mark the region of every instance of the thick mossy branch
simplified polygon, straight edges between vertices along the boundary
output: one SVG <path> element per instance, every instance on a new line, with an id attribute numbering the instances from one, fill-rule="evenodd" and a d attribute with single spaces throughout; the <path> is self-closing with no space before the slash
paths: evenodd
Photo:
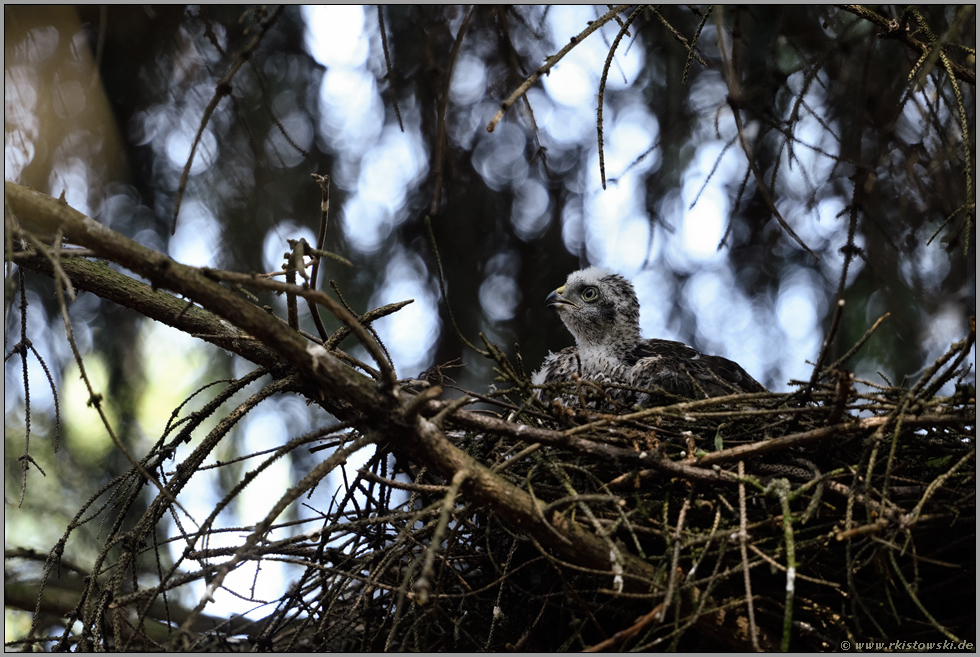
<path id="1" fill-rule="evenodd" d="M 353 405 L 365 411 L 383 413 L 389 403 L 368 378 L 355 372 L 321 347 L 317 348 L 297 332 L 262 309 L 211 279 L 199 269 L 180 264 L 165 255 L 147 248 L 81 214 L 63 202 L 13 183 L 5 181 L 5 195 L 14 215 L 30 217 L 36 224 L 55 232 L 59 230 L 70 242 L 92 250 L 96 255 L 126 267 L 150 281 L 153 286 L 172 290 L 197 303 L 271 348 L 305 375 L 325 386 Z M 330 310 L 353 325 L 358 322 L 336 303 Z"/>
<path id="2" fill-rule="evenodd" d="M 141 314 L 239 355 L 256 364 L 272 369 L 284 365 L 285 360 L 261 343 L 231 326 L 219 317 L 187 301 L 112 269 L 106 263 L 71 256 L 70 252 L 63 252 L 61 266 L 75 288 L 93 293 L 100 297 L 137 311 Z M 53 276 L 53 267 L 49 259 L 39 254 L 22 253 L 14 258 L 17 265 L 48 276 Z"/>

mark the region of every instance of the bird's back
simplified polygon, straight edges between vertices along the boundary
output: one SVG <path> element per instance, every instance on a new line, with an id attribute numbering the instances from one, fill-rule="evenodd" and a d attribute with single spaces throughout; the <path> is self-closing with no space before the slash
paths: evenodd
<path id="1" fill-rule="evenodd" d="M 647 339 L 638 343 L 631 355 L 632 364 L 629 384 L 634 387 L 653 391 L 653 393 L 639 396 L 638 403 L 645 406 L 654 400 L 656 392 L 661 391 L 668 396 L 696 399 L 741 393 L 766 392 L 765 388 L 736 363 L 724 357 L 704 354 L 680 342 L 657 339 Z"/>
<path id="2" fill-rule="evenodd" d="M 630 353 L 615 362 L 595 363 L 581 357 L 577 347 L 568 347 L 555 354 L 550 355 L 535 376 L 534 383 L 541 384 L 573 381 L 577 378 L 599 384 L 611 399 L 628 408 L 638 404 L 643 407 L 663 405 L 684 399 L 697 399 L 749 392 L 766 392 L 765 388 L 736 363 L 724 357 L 704 354 L 680 342 L 657 339 L 648 339 L 639 341 Z M 577 405 L 578 394 L 570 391 L 558 397 L 565 405 Z"/>

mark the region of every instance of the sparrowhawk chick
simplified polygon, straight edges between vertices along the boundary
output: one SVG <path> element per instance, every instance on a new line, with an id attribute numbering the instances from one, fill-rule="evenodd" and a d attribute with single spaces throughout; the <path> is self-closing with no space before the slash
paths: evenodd
<path id="1" fill-rule="evenodd" d="M 539 370 L 532 375 L 532 382 L 539 385 L 557 382 L 572 382 L 576 373 L 581 381 L 590 381 L 605 389 L 606 396 L 619 405 L 657 406 L 683 399 L 698 399 L 747 392 L 766 392 L 765 388 L 736 363 L 723 357 L 703 354 L 680 342 L 658 339 L 641 339 L 639 323 L 639 303 L 631 283 L 623 277 L 600 267 L 592 267 L 571 273 L 565 284 L 547 296 L 547 305 L 554 308 L 565 325 L 575 338 L 576 345 L 548 355 Z M 569 389 L 558 397 L 566 405 L 577 405 L 578 393 Z"/>

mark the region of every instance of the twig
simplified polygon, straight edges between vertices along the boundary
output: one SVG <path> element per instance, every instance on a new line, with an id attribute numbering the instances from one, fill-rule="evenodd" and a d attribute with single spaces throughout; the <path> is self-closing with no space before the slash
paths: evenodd
<path id="1" fill-rule="evenodd" d="M 353 313 L 321 291 L 301 287 L 259 277 L 255 275 L 224 271 L 209 270 L 209 275 L 217 279 L 239 283 L 280 292 L 292 293 L 324 306 L 342 321 L 348 330 L 353 333 L 373 357 L 388 385 L 393 387 L 397 379 L 394 370 L 377 342 Z"/>
<path id="2" fill-rule="evenodd" d="M 310 175 L 318 185 L 321 191 L 320 220 L 315 250 L 318 256 L 324 249 L 327 230 L 329 223 L 329 206 L 330 196 L 329 191 L 330 179 L 329 175 L 321 175 L 314 173 Z M 319 312 L 319 306 L 310 300 L 307 300 L 311 315 L 321 340 L 326 341 L 328 337 Z M 312 289 L 317 289 L 320 259 L 317 257 L 312 264 L 309 285 Z"/>
<path id="3" fill-rule="evenodd" d="M 602 131 L 602 121 L 604 94 L 608 72 L 616 50 L 623 36 L 627 34 L 629 27 L 645 6 L 640 4 L 630 15 L 621 27 L 608 52 L 601 76 L 598 95 L 597 116 L 598 150 L 602 188 L 606 190 L 606 179 L 604 163 L 603 136 Z"/>
<path id="4" fill-rule="evenodd" d="M 708 453 L 698 460 L 699 465 L 706 466 L 728 462 L 741 458 L 748 458 L 770 452 L 842 435 L 863 431 L 867 429 L 884 427 L 890 424 L 894 418 L 886 417 L 872 417 L 783 436 L 769 440 L 729 448 L 722 451 Z M 905 426 L 936 426 L 969 424 L 969 418 L 946 415 L 924 415 L 920 416 L 904 416 L 902 421 Z"/>
<path id="5" fill-rule="evenodd" d="M 432 576 L 435 554 L 444 537 L 450 514 L 455 504 L 455 499 L 462 485 L 470 476 L 470 472 L 466 470 L 460 470 L 452 477 L 451 484 L 445 494 L 440 509 L 440 514 L 438 522 L 425 554 L 425 560 L 419 577 L 413 586 L 419 604 L 425 604 L 428 600 L 431 588 L 430 580 Z"/>
<path id="6" fill-rule="evenodd" d="M 746 157 L 748 166 L 752 172 L 759 190 L 773 215 L 786 232 L 806 251 L 812 256 L 815 261 L 819 261 L 819 256 L 809 248 L 786 221 L 776 207 L 771 192 L 766 185 L 745 136 L 745 132 L 740 112 L 741 96 L 737 75 L 729 58 L 724 38 L 725 30 L 722 21 L 722 15 L 719 10 L 716 14 L 716 20 L 718 24 L 718 32 L 719 48 L 723 61 L 730 91 L 728 99 L 736 125 L 739 142 Z"/>
<path id="7" fill-rule="evenodd" d="M 389 87 L 392 91 L 391 95 L 393 107 L 401 132 L 405 132 L 398 104 L 397 97 L 394 90 L 391 62 L 383 13 L 382 5 L 377 5 L 379 27 L 379 31 L 381 35 L 383 51 L 386 65 L 386 72 L 385 79 L 389 82 Z"/>
<path id="8" fill-rule="evenodd" d="M 738 487 L 739 501 L 739 531 L 738 536 L 743 575 L 743 582 L 745 590 L 750 640 L 755 651 L 761 652 L 758 642 L 758 630 L 756 626 L 749 564 L 748 560 L 747 547 L 748 532 L 747 531 L 746 498 L 744 460 L 738 460 L 738 471 L 739 483 Z"/>
<path id="9" fill-rule="evenodd" d="M 438 109 L 438 133 L 434 155 L 433 176 L 434 185 L 431 212 L 432 216 L 438 216 L 441 206 L 444 153 L 446 146 L 446 126 L 445 117 L 449 100 L 452 78 L 463 38 L 468 28 L 469 23 L 478 5 L 473 4 L 469 9 L 458 31 L 451 53 L 449 66 L 446 75 L 445 86 L 442 96 L 439 100 Z"/>
<path id="10" fill-rule="evenodd" d="M 505 100 L 501 103 L 501 107 L 488 124 L 487 131 L 492 133 L 496 126 L 510 107 L 530 89 L 536 81 L 553 67 L 579 43 L 595 31 L 627 9 L 630 5 L 618 5 L 598 19 L 590 23 L 588 27 L 577 35 L 572 37 L 569 42 L 556 54 L 546 58 L 545 63 L 537 69 Z"/>
<path id="11" fill-rule="evenodd" d="M 345 462 L 347 457 L 367 445 L 376 442 L 374 438 L 362 436 L 343 449 L 338 450 L 311 470 L 305 477 L 283 495 L 266 515 L 264 519 L 256 525 L 242 546 L 238 548 L 232 558 L 219 565 L 212 580 L 207 586 L 204 594 L 181 626 L 182 631 L 186 632 L 209 601 L 213 601 L 213 593 L 221 587 L 227 575 L 234 570 L 244 561 L 249 558 L 251 548 L 264 538 L 270 527 L 278 516 L 294 501 L 318 482 L 332 470 Z"/>
<path id="12" fill-rule="evenodd" d="M 913 524 L 917 522 L 927 501 L 940 487 L 944 486 L 961 467 L 974 458 L 977 450 L 973 448 L 948 470 L 933 480 L 928 487 L 912 511 L 909 515 L 910 522 Z"/>
<path id="13" fill-rule="evenodd" d="M 430 217 L 426 215 L 425 220 L 426 227 L 435 258 L 439 277 L 440 291 L 452 324 L 460 340 L 468 347 L 475 352 L 485 357 L 490 357 L 490 353 L 480 349 L 470 342 L 463 334 L 460 330 L 449 302 L 442 262 L 432 226 L 432 222 Z"/>
<path id="14" fill-rule="evenodd" d="M 826 336 L 809 381 L 806 388 L 802 392 L 802 398 L 808 399 L 820 376 L 823 364 L 828 354 L 831 345 L 836 337 L 839 327 L 845 303 L 844 299 L 838 299 L 830 328 Z"/>
<path id="15" fill-rule="evenodd" d="M 618 631 L 612 636 L 592 646 L 587 647 L 582 651 L 592 653 L 605 651 L 637 635 L 647 627 L 656 622 L 661 617 L 665 607 L 665 602 L 660 602 L 653 609 L 636 620 L 634 624 L 627 629 Z"/>
<path id="16" fill-rule="evenodd" d="M 784 544 L 786 555 L 785 595 L 784 604 L 781 649 L 784 653 L 789 651 L 793 625 L 793 606 L 795 594 L 796 573 L 795 540 L 792 524 L 792 513 L 789 503 L 789 482 L 785 479 L 778 479 L 773 482 L 774 493 L 779 501 L 782 514 L 782 521 Z"/>
<path id="17" fill-rule="evenodd" d="M 883 321 L 889 317 L 891 313 L 886 313 L 878 318 L 875 322 L 855 344 L 842 356 L 824 370 L 827 371 L 833 371 L 839 369 L 841 365 L 851 358 L 867 341 Z"/>
<path id="18" fill-rule="evenodd" d="M 197 132 L 191 146 L 191 149 L 181 175 L 177 191 L 173 216 L 171 234 L 175 234 L 179 211 L 196 150 L 211 116 L 223 97 L 230 95 L 232 91 L 231 81 L 244 63 L 250 59 L 255 49 L 284 10 L 285 5 L 280 5 L 269 18 L 262 23 L 261 28 L 248 44 L 240 51 L 230 69 L 216 84 L 215 92 L 205 109 Z"/>
<path id="19" fill-rule="evenodd" d="M 838 8 L 851 13 L 876 25 L 885 30 L 878 38 L 896 39 L 921 55 L 926 55 L 930 50 L 930 46 L 912 37 L 910 32 L 905 29 L 899 29 L 899 24 L 887 19 L 869 7 L 860 5 L 837 5 Z M 976 85 L 975 72 L 957 64 L 950 63 L 950 73 L 957 78 L 971 85 Z M 948 48 L 950 45 L 943 45 L 942 48 Z"/>

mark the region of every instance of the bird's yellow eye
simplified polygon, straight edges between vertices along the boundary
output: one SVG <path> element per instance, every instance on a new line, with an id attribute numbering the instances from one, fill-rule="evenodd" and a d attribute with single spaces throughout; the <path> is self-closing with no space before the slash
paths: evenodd
<path id="1" fill-rule="evenodd" d="M 598 299 L 599 294 L 597 288 L 593 286 L 589 286 L 584 288 L 581 294 L 581 298 L 586 302 L 593 302 Z"/>

